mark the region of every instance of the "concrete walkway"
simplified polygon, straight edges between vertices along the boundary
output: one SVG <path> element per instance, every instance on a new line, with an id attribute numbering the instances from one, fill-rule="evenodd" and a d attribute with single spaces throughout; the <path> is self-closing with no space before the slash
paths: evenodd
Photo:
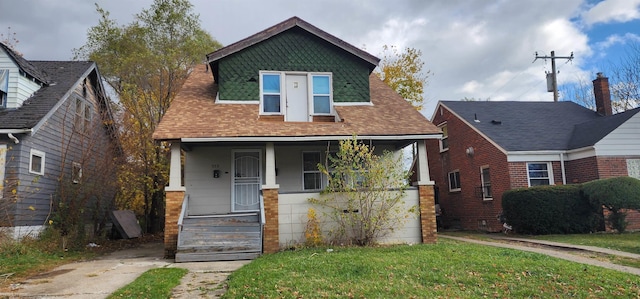
<path id="1" fill-rule="evenodd" d="M 143 243 L 137 248 L 118 251 L 94 260 L 69 263 L 56 268 L 49 272 L 34 276 L 0 290 L 0 298 L 97 298 L 105 298 L 120 288 L 128 284 L 149 269 L 163 267 L 174 267 L 185 268 L 190 271 L 183 279 L 180 286 L 174 289 L 174 298 L 211 298 L 221 295 L 224 291 L 224 282 L 229 274 L 250 261 L 190 263 L 175 263 L 171 260 L 163 259 L 163 243 Z"/>
<path id="2" fill-rule="evenodd" d="M 22 281 L 0 291 L 0 298 L 105 298 L 118 289 L 130 283 L 147 270 L 160 267 L 174 267 L 185 268 L 190 271 L 182 280 L 181 284 L 173 290 L 172 298 L 212 298 L 221 296 L 225 292 L 224 283 L 228 275 L 251 261 L 176 263 L 171 260 L 163 259 L 163 243 L 144 243 L 136 248 L 118 251 L 95 260 L 78 262 L 63 265 L 51 271 Z M 607 254 L 640 259 L 640 255 L 589 246 L 578 246 L 555 242 L 494 236 L 495 241 L 486 241 L 468 238 L 457 237 L 440 234 L 439 237 L 485 245 L 539 253 L 575 262 L 602 267 L 632 274 L 640 275 L 640 269 L 610 263 L 593 258 L 586 254 L 573 254 L 568 251 L 579 250 L 595 255 Z M 525 246 L 523 242 L 536 244 L 537 246 Z"/>
<path id="3" fill-rule="evenodd" d="M 493 237 L 498 241 L 485 241 L 469 238 L 457 237 L 439 234 L 438 237 L 484 245 L 498 247 L 507 248 L 543 254 L 562 259 L 574 262 L 596 266 L 633 274 L 640 275 L 640 269 L 611 263 L 593 258 L 583 255 L 569 253 L 570 250 L 578 250 L 586 252 L 591 252 L 595 254 L 607 254 L 640 259 L 640 255 L 613 250 L 598 247 L 574 245 L 562 243 L 538 240 L 525 239 L 502 237 Z M 539 246 L 527 246 L 523 244 L 514 244 L 513 241 L 522 243 L 526 243 Z M 513 242 L 508 243 L 504 242 L 497 242 L 500 240 Z"/>

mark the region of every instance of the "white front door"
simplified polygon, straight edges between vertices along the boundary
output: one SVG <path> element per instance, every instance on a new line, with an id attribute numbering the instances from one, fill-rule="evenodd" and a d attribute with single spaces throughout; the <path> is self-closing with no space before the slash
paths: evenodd
<path id="1" fill-rule="evenodd" d="M 233 162 L 232 199 L 232 212 L 254 211 L 258 211 L 260 207 L 259 203 L 260 197 L 260 187 L 262 182 L 261 177 L 261 162 L 259 150 L 239 150 L 233 152 Z"/>
<path id="2" fill-rule="evenodd" d="M 298 121 L 305 122 L 309 121 L 308 99 L 307 80 L 307 75 L 286 75 L 286 113 L 285 115 L 286 121 Z"/>

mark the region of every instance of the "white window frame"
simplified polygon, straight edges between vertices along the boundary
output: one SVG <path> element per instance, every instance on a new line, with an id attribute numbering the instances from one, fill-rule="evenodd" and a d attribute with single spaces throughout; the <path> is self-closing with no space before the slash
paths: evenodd
<path id="1" fill-rule="evenodd" d="M 527 182 L 529 187 L 533 186 L 532 185 L 531 182 L 531 178 L 529 170 L 529 165 L 532 164 L 546 164 L 547 168 L 547 178 L 549 182 L 548 186 L 549 185 L 555 185 L 553 173 L 553 169 L 552 164 L 551 162 L 527 162 L 526 164 Z M 539 180 L 543 178 L 541 178 L 534 178 L 534 180 Z M 539 185 L 534 185 L 537 186 Z"/>
<path id="2" fill-rule="evenodd" d="M 81 182 L 82 177 L 83 173 L 82 164 L 81 164 L 77 162 L 72 162 L 72 173 L 71 175 L 72 179 L 72 183 L 77 184 Z"/>
<path id="3" fill-rule="evenodd" d="M 493 196 L 491 188 L 492 185 L 491 182 L 490 167 L 487 165 L 480 167 L 481 185 L 482 196 L 483 200 L 493 200 Z M 489 181 L 485 182 L 484 170 L 490 171 L 489 172 Z M 485 187 L 489 187 L 489 192 L 484 192 L 486 191 Z M 487 193 L 489 193 L 488 195 L 487 197 Z"/>
<path id="4" fill-rule="evenodd" d="M 439 140 L 439 144 L 440 152 L 445 152 L 449 150 L 448 135 L 449 137 L 447 122 L 444 122 L 438 125 L 438 127 L 443 131 L 443 135 L 441 139 Z M 446 149 L 444 146 L 446 140 Z"/>
<path id="5" fill-rule="evenodd" d="M 8 83 L 9 79 L 10 71 L 9 69 L 0 69 L 0 81 L 0 107 L 2 108 L 6 107 L 8 99 Z"/>
<path id="6" fill-rule="evenodd" d="M 46 163 L 45 164 L 46 154 L 43 152 L 38 150 L 32 149 L 30 150 L 29 169 L 29 173 L 35 174 L 38 175 L 44 175 L 45 171 L 45 167 Z M 34 156 L 38 156 L 41 158 L 40 165 L 40 170 L 39 172 L 34 170 L 33 167 L 33 162 Z"/>
<path id="7" fill-rule="evenodd" d="M 309 96 L 308 94 L 309 105 L 309 109 L 312 110 L 310 114 L 313 115 L 333 115 L 334 108 L 333 97 L 333 82 L 332 73 L 322 72 L 316 73 L 307 73 L 308 83 L 308 87 Z M 328 77 L 329 81 L 329 94 L 314 94 L 313 89 L 313 77 Z M 315 111 L 315 107 L 314 96 L 329 96 L 329 112 L 325 113 L 317 112 Z"/>
<path id="8" fill-rule="evenodd" d="M 323 186 L 324 185 L 326 180 L 320 171 L 317 167 L 313 170 L 306 170 L 304 169 L 305 165 L 305 154 L 318 154 L 319 156 L 319 163 L 322 163 L 322 155 L 321 151 L 304 151 L 303 150 L 301 159 L 302 161 L 302 190 L 307 191 L 317 191 L 322 190 Z M 308 189 L 306 188 L 305 179 L 305 174 L 319 174 L 320 176 L 320 183 L 319 188 L 312 189 Z"/>
<path id="9" fill-rule="evenodd" d="M 283 80 L 282 72 L 268 71 L 259 71 L 259 88 L 260 96 L 259 103 L 260 115 L 285 115 L 284 103 L 283 99 L 285 98 L 285 84 L 286 84 Z M 280 96 L 280 111 L 276 112 L 264 112 L 264 97 L 265 93 L 263 91 L 263 75 L 278 75 L 280 78 L 280 91 L 278 95 Z M 275 95 L 275 93 L 268 93 L 265 95 Z"/>
<path id="10" fill-rule="evenodd" d="M 286 118 L 286 75 L 305 75 L 307 78 L 307 108 L 310 115 L 315 116 L 330 116 L 335 114 L 335 111 L 333 97 L 333 74 L 330 72 L 295 72 L 291 71 L 287 72 L 283 71 L 259 71 L 259 88 L 260 96 L 259 103 L 260 115 L 285 115 Z M 264 97 L 265 93 L 263 91 L 263 75 L 278 75 L 280 78 L 280 112 L 264 112 Z M 313 78 L 316 76 L 325 76 L 329 78 L 329 94 L 313 94 Z M 325 113 L 315 112 L 314 101 L 314 95 L 323 96 L 329 96 L 329 112 Z M 272 95 L 268 93 L 267 95 Z"/>
<path id="11" fill-rule="evenodd" d="M 459 168 L 448 173 L 447 180 L 449 191 L 450 192 L 457 192 L 461 191 L 460 173 Z M 457 173 L 457 187 L 459 188 L 452 188 L 451 177 L 451 176 L 453 173 L 455 178 L 455 173 Z"/>

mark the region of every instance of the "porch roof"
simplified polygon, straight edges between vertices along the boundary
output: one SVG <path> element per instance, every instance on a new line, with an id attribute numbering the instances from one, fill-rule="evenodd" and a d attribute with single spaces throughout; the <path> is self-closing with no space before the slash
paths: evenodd
<path id="1" fill-rule="evenodd" d="M 337 140 L 355 134 L 362 137 L 368 136 L 380 140 L 405 140 L 429 138 L 438 138 L 441 134 L 441 130 L 430 122 L 398 94 L 373 74 L 369 77 L 370 85 L 371 104 L 365 105 L 335 106 L 340 122 L 288 122 L 259 118 L 259 106 L 258 102 L 247 104 L 216 102 L 217 86 L 209 69 L 203 64 L 194 70 L 173 101 L 154 133 L 153 138 L 159 140 L 227 140 L 235 137 L 237 141 L 259 141 L 272 138 L 277 141 L 282 138 L 291 137 L 291 141 L 300 140 L 325 140 L 333 138 Z"/>

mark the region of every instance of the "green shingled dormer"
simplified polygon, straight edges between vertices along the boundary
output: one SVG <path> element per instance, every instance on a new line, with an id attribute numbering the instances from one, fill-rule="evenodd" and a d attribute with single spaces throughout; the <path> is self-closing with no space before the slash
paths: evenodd
<path id="1" fill-rule="evenodd" d="M 260 115 L 281 117 L 286 121 L 311 121 L 317 117 L 335 116 L 334 105 L 370 105 L 369 76 L 378 63 L 379 59 L 321 30 L 297 17 L 293 17 L 252 36 L 206 55 L 215 80 L 218 85 L 217 101 L 231 103 L 259 103 Z"/>

